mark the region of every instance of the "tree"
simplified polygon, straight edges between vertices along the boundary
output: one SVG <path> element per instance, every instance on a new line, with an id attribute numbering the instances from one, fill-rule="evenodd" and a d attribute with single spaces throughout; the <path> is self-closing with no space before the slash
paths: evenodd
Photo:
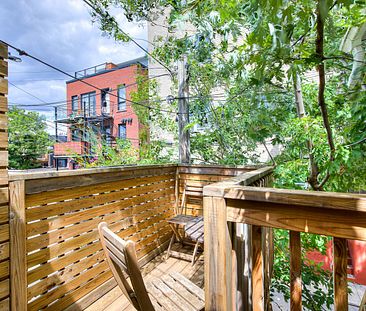
<path id="1" fill-rule="evenodd" d="M 255 147 L 268 138 L 284 147 L 282 154 L 276 159 L 276 186 L 287 188 L 308 188 L 319 191 L 357 191 L 366 189 L 366 121 L 365 62 L 357 60 L 357 75 L 351 74 L 355 60 L 350 52 L 339 51 L 342 39 L 350 28 L 361 28 L 365 21 L 364 2 L 351 0 L 253 1 L 219 0 L 167 1 L 93 0 L 94 5 L 103 29 L 118 40 L 124 33 L 107 13 L 109 6 L 114 5 L 123 9 L 130 20 L 152 20 L 161 7 L 168 8 L 168 28 L 172 32 L 186 23 L 191 24 L 198 32 L 194 35 L 187 33 L 176 38 L 173 33 L 168 39 L 155 42 L 154 56 L 170 67 L 183 55 L 187 55 L 190 66 L 190 78 L 192 122 L 202 126 L 203 130 L 193 135 L 191 142 L 192 149 L 200 161 L 215 163 L 244 164 L 255 161 Z M 330 284 L 328 273 L 315 265 L 303 264 L 304 307 L 311 310 L 319 310 L 329 307 L 332 289 L 322 290 L 323 286 Z M 288 232 L 277 231 L 273 288 L 288 297 Z M 317 248 L 324 252 L 328 238 L 319 236 L 302 234 L 303 257 L 307 250 Z M 298 94 L 299 89 L 303 94 L 302 101 L 304 109 L 300 110 Z M 352 75 L 352 88 L 347 83 L 348 75 Z M 221 89 L 223 94 L 214 94 L 216 89 Z"/>
<path id="2" fill-rule="evenodd" d="M 29 112 L 13 107 L 8 111 L 9 129 L 9 167 L 12 169 L 28 169 L 40 167 L 40 163 L 36 160 L 48 153 L 48 149 L 52 144 L 49 138 L 49 136 L 46 130 L 47 126 L 45 122 L 45 118 L 36 112 Z"/>

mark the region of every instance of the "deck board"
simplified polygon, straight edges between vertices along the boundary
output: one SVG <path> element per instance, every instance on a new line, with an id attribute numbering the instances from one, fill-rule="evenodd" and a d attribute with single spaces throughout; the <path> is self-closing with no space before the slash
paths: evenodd
<path id="1" fill-rule="evenodd" d="M 185 260 L 178 258 L 170 257 L 165 260 L 165 253 L 156 257 L 141 269 L 145 282 L 147 282 L 154 277 L 160 277 L 163 275 L 173 272 L 179 272 L 194 283 L 203 289 L 204 275 L 204 271 L 203 256 L 200 256 L 196 263 L 192 266 L 190 261 Z M 109 292 L 89 306 L 85 311 L 122 311 L 131 311 L 135 310 L 124 295 L 118 286 L 116 286 Z M 177 244 L 172 247 L 181 253 L 192 254 L 193 252 L 192 247 L 182 248 Z"/>

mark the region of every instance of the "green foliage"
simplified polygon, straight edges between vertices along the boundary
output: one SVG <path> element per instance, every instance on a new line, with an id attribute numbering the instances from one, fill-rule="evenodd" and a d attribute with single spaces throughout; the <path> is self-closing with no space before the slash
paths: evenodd
<path id="1" fill-rule="evenodd" d="M 127 140 L 123 139 L 116 138 L 116 142 L 113 146 L 109 145 L 104 142 L 95 144 L 93 152 L 94 156 L 89 160 L 85 163 L 81 157 L 77 158 L 77 162 L 82 166 L 89 168 L 91 167 L 112 166 L 124 165 L 135 164 L 138 162 L 138 150 L 132 146 L 131 142 Z"/>
<path id="2" fill-rule="evenodd" d="M 41 166 L 38 159 L 48 153 L 48 150 L 52 143 L 46 130 L 47 126 L 45 122 L 45 118 L 41 116 L 36 112 L 29 112 L 13 107 L 8 111 L 9 129 L 9 167 L 12 169 L 26 169 L 37 168 Z"/>
<path id="3" fill-rule="evenodd" d="M 301 268 L 302 272 L 303 292 L 303 308 L 314 311 L 329 310 L 333 302 L 333 293 L 332 272 L 322 269 L 322 264 L 316 264 L 307 259 L 307 251 L 316 248 L 324 255 L 329 238 L 317 235 L 302 233 L 301 236 L 302 251 L 301 249 L 302 263 Z M 272 287 L 283 294 L 286 301 L 290 300 L 290 270 L 289 231 L 277 229 L 274 233 L 275 242 L 274 267 L 272 283 Z"/>
<path id="4" fill-rule="evenodd" d="M 273 143 L 283 146 L 283 153 L 276 158 L 276 186 L 290 189 L 307 187 L 310 174 L 309 163 L 312 158 L 319 169 L 318 179 L 327 181 L 321 189 L 335 191 L 357 191 L 366 189 L 366 122 L 366 93 L 362 86 L 365 81 L 365 67 L 362 77 L 354 89 L 348 89 L 346 81 L 352 67 L 353 56 L 339 51 L 340 43 L 348 28 L 361 25 L 366 20 L 363 1 L 344 0 L 340 1 L 321 0 L 279 1 L 193 0 L 188 2 L 165 0 L 141 3 L 128 0 L 94 1 L 107 7 L 114 4 L 124 9 L 129 19 L 152 20 L 159 8 L 167 8 L 169 30 L 173 32 L 188 23 L 196 29 L 196 34 L 188 33 L 178 38 L 173 35 L 156 40 L 155 57 L 172 67 L 184 53 L 188 58 L 190 79 L 191 130 L 198 126 L 200 130 L 192 133 L 191 146 L 193 156 L 196 162 L 231 164 L 244 164 L 256 162 L 256 147 L 270 138 Z M 330 307 L 332 291 L 329 273 L 319 267 L 308 263 L 303 265 L 303 306 L 310 311 Z M 283 231 L 277 231 L 273 288 L 289 298 L 288 249 L 288 234 Z M 321 112 L 318 98 L 319 84 L 314 78 L 315 70 L 320 64 L 325 64 L 327 76 L 325 88 L 325 103 L 329 116 L 325 117 Z M 293 85 L 295 75 L 301 76 L 306 118 L 299 119 L 296 114 Z M 324 250 L 326 238 L 313 235 L 302 235 L 303 249 L 303 259 L 309 249 Z M 324 59 L 316 52 L 317 16 L 319 10 L 319 20 L 324 21 Z M 336 150 L 331 150 L 324 120 L 329 121 Z"/>

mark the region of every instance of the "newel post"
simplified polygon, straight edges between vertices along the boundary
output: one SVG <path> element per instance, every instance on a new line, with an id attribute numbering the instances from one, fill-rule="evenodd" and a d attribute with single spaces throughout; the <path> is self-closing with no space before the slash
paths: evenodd
<path id="1" fill-rule="evenodd" d="M 22 311 L 27 309 L 27 273 L 26 250 L 26 229 L 25 206 L 25 180 L 19 180 L 17 181 L 13 181 L 9 183 L 10 213 L 10 238 L 11 250 L 10 254 L 11 262 L 10 276 L 11 282 L 11 310 Z"/>
<path id="2" fill-rule="evenodd" d="M 205 259 L 205 269 L 204 273 L 205 281 L 205 310 L 214 310 L 221 311 L 233 310 L 234 307 L 232 297 L 232 289 L 235 276 L 232 270 L 233 265 L 232 260 L 232 246 L 229 229 L 227 221 L 226 203 L 223 197 L 210 197 L 205 196 L 203 200 L 204 216 L 204 227 L 205 241 L 204 245 Z"/>

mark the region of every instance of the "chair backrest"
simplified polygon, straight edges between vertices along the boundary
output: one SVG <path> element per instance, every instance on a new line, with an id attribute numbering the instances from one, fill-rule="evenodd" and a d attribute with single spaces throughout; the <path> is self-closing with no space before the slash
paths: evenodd
<path id="1" fill-rule="evenodd" d="M 135 243 L 129 240 L 125 241 L 109 229 L 106 222 L 103 222 L 98 225 L 98 229 L 101 243 L 109 266 L 118 284 L 122 291 L 136 309 L 140 311 L 153 311 L 154 308 L 148 294 L 142 277 L 137 258 L 135 248 Z M 131 286 L 129 283 L 125 275 L 126 274 L 130 277 Z"/>
<path id="2" fill-rule="evenodd" d="M 181 199 L 181 204 L 178 210 L 178 214 L 185 215 L 187 214 L 187 203 L 189 199 L 189 198 L 202 201 L 200 202 L 202 205 L 203 195 L 203 186 L 199 185 L 190 184 L 189 185 L 187 181 L 185 181 Z"/>

